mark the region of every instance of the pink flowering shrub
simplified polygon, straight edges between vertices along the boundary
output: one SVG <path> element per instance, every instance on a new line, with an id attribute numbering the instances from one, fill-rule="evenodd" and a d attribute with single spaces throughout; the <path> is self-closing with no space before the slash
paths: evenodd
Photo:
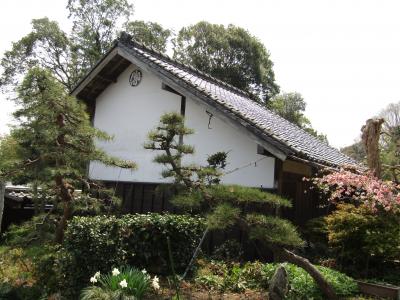
<path id="1" fill-rule="evenodd" d="M 364 275 L 373 269 L 378 270 L 386 263 L 394 262 L 400 258 L 400 186 L 393 182 L 380 180 L 369 173 L 356 173 L 342 169 L 311 180 L 314 185 L 327 196 L 329 202 L 335 204 L 336 210 L 324 218 L 325 222 L 329 248 L 335 253 L 335 259 L 341 267 L 357 276 L 357 272 Z"/>
<path id="2" fill-rule="evenodd" d="M 362 204 L 369 208 L 374 212 L 385 211 L 387 212 L 400 213 L 400 185 L 390 181 L 383 181 L 373 176 L 369 173 L 361 174 L 354 173 L 347 170 L 341 169 L 340 171 L 334 172 L 321 177 L 312 179 L 313 183 L 323 192 L 328 195 L 328 200 L 334 203 L 342 202 L 346 202 L 358 205 Z"/>

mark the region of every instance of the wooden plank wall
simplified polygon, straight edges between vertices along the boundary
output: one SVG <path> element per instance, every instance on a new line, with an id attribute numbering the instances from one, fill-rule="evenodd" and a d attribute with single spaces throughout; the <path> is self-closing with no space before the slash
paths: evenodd
<path id="1" fill-rule="evenodd" d="M 309 182 L 303 180 L 303 175 L 285 172 L 283 172 L 282 179 L 282 195 L 292 201 L 293 208 L 289 209 L 285 209 L 283 212 L 283 216 L 298 225 L 303 225 L 310 219 L 326 214 L 326 209 L 321 205 L 322 201 L 319 196 L 319 195 L 314 189 L 310 189 L 311 185 Z"/>

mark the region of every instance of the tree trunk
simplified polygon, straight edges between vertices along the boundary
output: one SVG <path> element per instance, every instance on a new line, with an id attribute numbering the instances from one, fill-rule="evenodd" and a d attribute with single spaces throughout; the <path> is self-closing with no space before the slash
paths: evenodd
<path id="1" fill-rule="evenodd" d="M 384 119 L 368 119 L 365 125 L 361 128 L 362 134 L 362 141 L 365 148 L 366 153 L 367 157 L 367 163 L 369 168 L 375 177 L 380 178 L 381 176 L 381 164 L 379 154 L 380 153 L 379 146 L 379 141 L 381 132 L 381 128 L 384 121 Z"/>
<path id="2" fill-rule="evenodd" d="M 65 229 L 66 229 L 68 220 L 71 218 L 72 212 L 72 207 L 70 202 L 64 202 L 63 216 L 61 218 L 58 224 L 56 231 L 56 235 L 55 239 L 57 243 L 61 243 L 63 242 Z"/>
<path id="3" fill-rule="evenodd" d="M 73 194 L 74 190 L 65 180 L 62 176 L 57 176 L 55 180 L 58 188 L 61 202 L 64 204 L 63 215 L 60 220 L 57 227 L 56 231 L 56 235 L 55 239 L 57 243 L 62 243 L 64 238 L 64 234 L 67 224 L 68 220 L 72 217 L 72 208 Z"/>
<path id="4" fill-rule="evenodd" d="M 4 208 L 4 204 L 5 198 L 4 200 L 5 192 L 5 182 L 4 182 L 0 180 L 0 233 L 2 232 L 1 227 L 2 229 L 2 223 Z"/>
<path id="5" fill-rule="evenodd" d="M 303 268 L 315 281 L 318 286 L 327 299 L 332 300 L 337 300 L 338 298 L 335 292 L 332 287 L 325 279 L 315 266 L 310 263 L 307 259 L 297 255 L 292 252 L 285 249 L 281 247 L 276 246 L 272 246 L 271 249 L 276 257 L 277 256 L 282 260 L 292 263 L 299 267 Z"/>

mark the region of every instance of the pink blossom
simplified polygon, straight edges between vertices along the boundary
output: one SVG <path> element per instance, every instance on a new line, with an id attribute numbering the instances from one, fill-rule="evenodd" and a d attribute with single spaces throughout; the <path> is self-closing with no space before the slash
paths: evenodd
<path id="1" fill-rule="evenodd" d="M 373 176 L 369 173 L 362 174 L 358 174 L 342 169 L 342 170 L 328 174 L 318 178 L 313 178 L 312 181 L 319 189 L 328 195 L 328 200 L 334 203 L 346 200 L 369 206 L 373 212 L 383 211 L 400 212 L 400 186 L 390 181 L 383 181 Z"/>

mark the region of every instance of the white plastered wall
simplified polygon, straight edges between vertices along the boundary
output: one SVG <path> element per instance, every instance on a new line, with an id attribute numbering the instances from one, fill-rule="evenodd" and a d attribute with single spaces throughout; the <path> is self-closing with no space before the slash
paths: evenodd
<path id="1" fill-rule="evenodd" d="M 187 127 L 194 129 L 195 133 L 187 138 L 184 142 L 195 146 L 195 152 L 193 162 L 204 165 L 209 155 L 220 151 L 224 151 L 228 152 L 227 166 L 225 170 L 227 174 L 222 179 L 223 183 L 266 188 L 272 188 L 274 183 L 274 158 L 257 154 L 257 143 L 241 131 L 239 131 L 223 121 L 214 110 L 212 118 L 206 111 L 210 112 L 206 105 L 188 98 L 186 105 L 185 123 Z"/>
<path id="2" fill-rule="evenodd" d="M 138 163 L 138 170 L 134 171 L 123 170 L 116 168 L 106 167 L 98 163 L 92 162 L 89 169 L 90 178 L 102 180 L 157 183 L 166 182 L 160 175 L 162 167 L 153 162 L 155 152 L 143 148 L 148 132 L 158 124 L 161 114 L 168 112 L 180 112 L 181 97 L 161 89 L 161 81 L 155 76 L 142 69 L 143 77 L 141 83 L 135 87 L 130 86 L 128 80 L 130 74 L 135 67 L 131 66 L 120 75 L 116 83 L 109 86 L 96 100 L 96 108 L 94 120 L 94 126 L 114 136 L 113 142 L 98 142 L 98 145 L 111 155 L 124 159 L 132 160 Z M 205 165 L 208 155 L 221 151 L 229 151 L 226 171 L 233 171 L 223 177 L 223 183 L 269 188 L 273 187 L 274 179 L 274 158 L 257 154 L 257 143 L 251 139 L 247 135 L 222 121 L 215 112 L 211 120 L 209 130 L 209 116 L 206 112 L 207 106 L 187 97 L 185 119 L 186 126 L 195 130 L 195 134 L 185 139 L 185 143 L 194 145 L 196 150 L 195 155 L 186 159 L 186 161 Z"/>

